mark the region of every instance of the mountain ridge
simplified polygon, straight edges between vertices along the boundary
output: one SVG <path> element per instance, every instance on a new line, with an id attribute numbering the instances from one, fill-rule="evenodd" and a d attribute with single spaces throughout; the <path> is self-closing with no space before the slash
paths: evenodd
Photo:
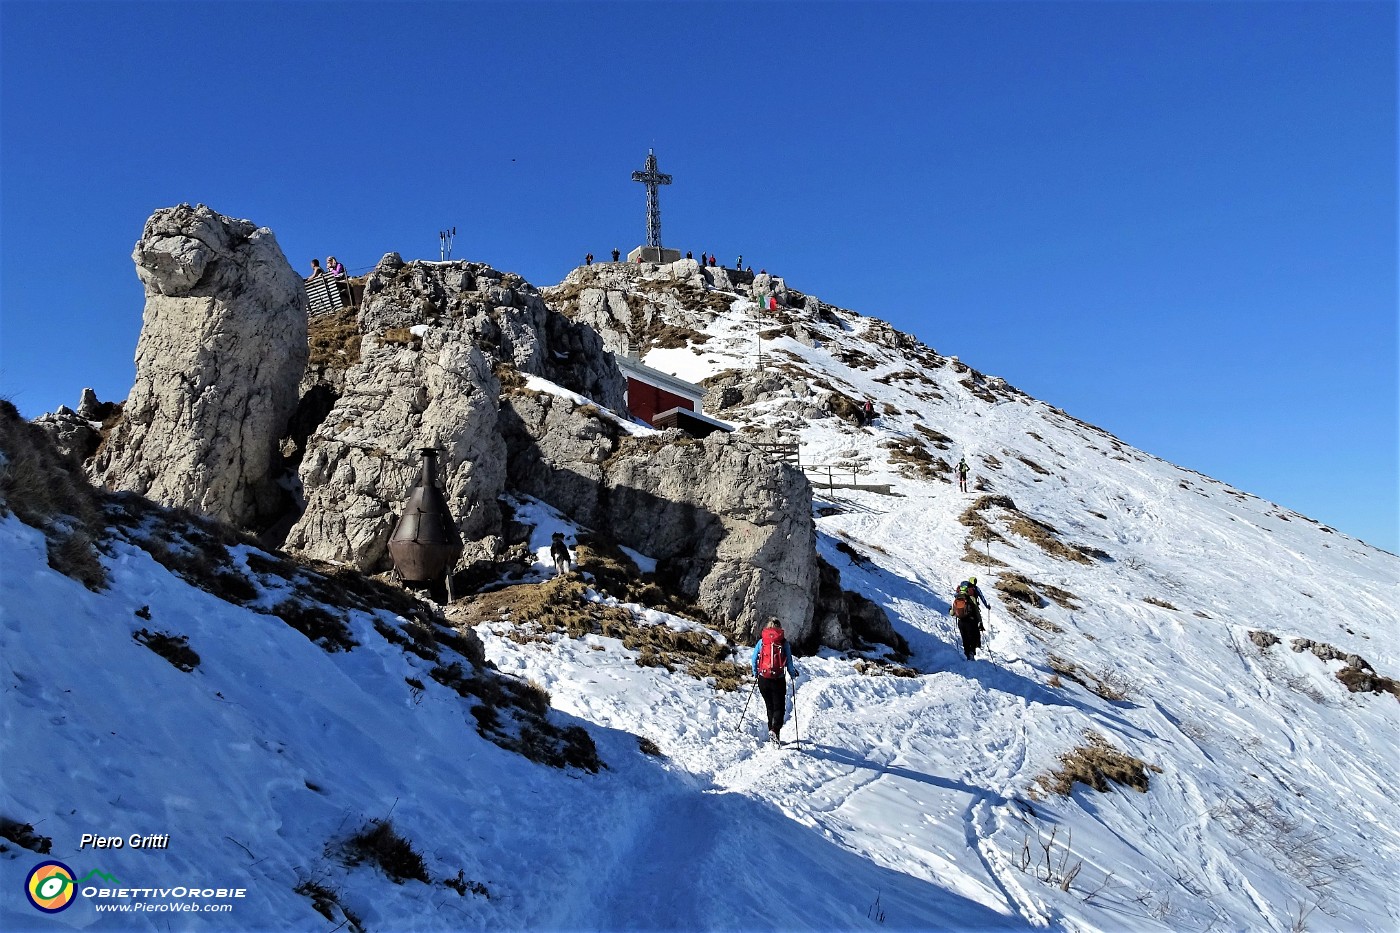
<path id="1" fill-rule="evenodd" d="M 558 722 L 587 730 L 605 767 L 595 775 L 553 770 L 481 739 L 464 699 L 355 611 L 347 616 L 361 647 L 332 655 L 280 622 L 191 589 L 129 543 L 102 557 L 115 583 L 98 594 L 45 568 L 39 533 L 0 522 L 8 574 L 1 629 L 9 672 L 5 742 L 15 753 L 0 816 L 34 824 L 70 855 L 77 826 L 117 806 L 96 788 L 88 750 L 105 742 L 133 819 L 223 829 L 256 860 L 211 833 L 160 863 L 123 861 L 132 874 L 216 869 L 246 877 L 257 901 L 231 913 L 239 928 L 295 928 L 315 920 L 308 882 L 335 895 L 323 916 L 376 929 L 546 928 L 1067 929 L 1391 929 L 1400 917 L 1391 879 L 1400 863 L 1400 811 L 1394 798 L 1397 703 L 1382 692 L 1353 690 L 1338 674 L 1372 667 L 1382 682 L 1400 669 L 1392 635 L 1400 561 L 1322 525 L 1150 455 L 880 323 L 792 290 L 778 316 L 759 311 L 752 281 L 695 282 L 695 269 L 608 268 L 578 269 L 560 286 L 582 285 L 559 309 L 619 346 L 638 317 L 646 364 L 707 385 L 707 410 L 736 425 L 737 440 L 797 435 L 803 464 L 850 464 L 863 486 L 889 485 L 895 493 L 814 487 L 816 550 L 849 588 L 883 608 L 910 651 L 903 661 L 875 647 L 801 657 L 792 716 L 804 750 L 762 751 L 746 694 L 653 662 L 615 634 L 561 632 L 530 618 L 476 620 L 470 630 L 501 675 L 541 686 Z M 239 769 L 222 777 L 178 756 L 162 772 L 156 744 L 108 730 L 109 716 L 80 702 L 105 685 L 137 709 L 143 683 L 158 685 L 143 712 L 171 736 L 189 728 L 201 754 Z M 352 830 L 386 815 L 426 860 L 433 883 L 405 882 L 334 856 Z M 520 582 L 548 587 L 550 533 L 592 534 L 551 505 L 522 497 L 511 508 L 532 564 Z M 952 585 L 974 572 L 993 600 L 985 655 L 966 663 L 947 613 Z M 611 594 L 595 573 L 578 612 L 623 611 L 644 627 L 694 632 L 694 621 Z M 204 660 L 196 673 L 179 673 L 131 638 L 129 628 L 157 624 L 180 629 Z M 787 865 L 790 914 L 774 921 L 755 863 Z M 982 488 L 957 494 L 948 463 L 966 451 Z M 8 927 L 38 929 L 31 907 L 0 903 Z M 33 860 L 4 858 L 0 879 L 13 892 Z M 441 890 L 454 873 L 482 885 L 490 897 Z M 63 651 L 80 630 L 57 607 L 74 607 L 92 643 Z M 214 687 L 239 706 L 242 724 L 224 722 Z M 874 424 L 859 425 L 857 401 L 877 401 Z M 320 736 L 333 736 L 357 767 L 348 769 Z M 62 796 L 83 802 L 76 819 L 54 804 Z M 147 607 L 155 623 L 131 619 L 134 605 Z M 71 777 L 54 788 L 54 761 Z M 107 669 L 91 686 L 78 672 Z"/>

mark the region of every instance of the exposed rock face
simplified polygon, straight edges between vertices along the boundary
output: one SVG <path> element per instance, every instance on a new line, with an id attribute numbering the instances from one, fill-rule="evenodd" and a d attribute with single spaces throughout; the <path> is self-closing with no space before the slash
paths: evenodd
<path id="1" fill-rule="evenodd" d="M 279 463 L 276 444 L 297 401 L 297 385 L 307 360 L 306 296 L 302 280 L 288 263 L 270 230 L 218 214 L 204 206 L 183 205 L 154 212 L 132 254 L 146 293 L 143 326 L 136 353 L 137 376 L 121 419 L 90 467 L 95 482 L 108 488 L 134 491 L 169 505 L 186 507 L 244 527 L 258 528 L 285 508 L 285 494 L 274 482 Z"/>
<path id="2" fill-rule="evenodd" d="M 811 624 L 817 579 L 810 487 L 799 469 L 774 461 L 722 431 L 698 441 L 676 431 L 641 437 L 627 437 L 611 422 L 554 396 L 513 392 L 502 408 L 502 426 L 509 444 L 510 481 L 513 487 L 555 505 L 580 523 L 604 531 L 616 541 L 656 559 L 675 587 L 695 599 L 717 627 L 741 638 L 753 638 L 760 623 L 770 615 L 779 616 L 796 644 L 815 648 L 817 633 Z"/>
<path id="3" fill-rule="evenodd" d="M 909 654 L 906 640 L 894 630 L 886 613 L 875 603 L 859 594 L 843 590 L 840 581 L 840 571 L 825 561 L 819 559 L 819 588 L 814 626 L 821 644 L 842 650 L 862 647 L 862 642 L 879 642 L 893 647 L 900 661 Z"/>
<path id="4" fill-rule="evenodd" d="M 117 404 L 100 402 L 91 388 L 84 388 L 77 412 L 63 405 L 51 413 L 45 413 L 32 422 L 49 434 L 58 450 L 81 470 L 98 449 L 101 441 L 100 429 L 104 421 L 121 410 Z"/>
<path id="5" fill-rule="evenodd" d="M 498 371 L 518 380 L 520 373 L 540 376 L 614 409 L 623 407 L 624 382 L 595 333 L 548 309 L 535 289 L 519 278 L 473 262 L 407 263 L 390 252 L 368 277 L 359 322 L 364 333 L 358 360 L 345 371 L 340 394 L 307 442 L 300 473 L 307 498 L 306 512 L 289 533 L 286 546 L 316 558 L 347 561 L 366 571 L 388 569 L 387 544 L 405 495 L 419 472 L 418 447 L 438 447 L 443 490 L 466 544 L 463 561 L 488 560 L 500 550 L 500 513 L 497 501 L 506 485 L 506 447 L 497 423 L 501 384 Z"/>

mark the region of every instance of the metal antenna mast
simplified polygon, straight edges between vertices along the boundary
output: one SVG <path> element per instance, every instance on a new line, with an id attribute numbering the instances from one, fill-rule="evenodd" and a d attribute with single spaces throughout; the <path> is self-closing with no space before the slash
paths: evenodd
<path id="1" fill-rule="evenodd" d="M 672 179 L 671 175 L 657 172 L 657 162 L 653 150 L 649 150 L 644 171 L 634 171 L 631 176 L 632 180 L 644 183 L 647 189 L 647 246 L 658 249 L 662 247 L 659 201 L 657 189 L 659 185 L 671 185 Z"/>

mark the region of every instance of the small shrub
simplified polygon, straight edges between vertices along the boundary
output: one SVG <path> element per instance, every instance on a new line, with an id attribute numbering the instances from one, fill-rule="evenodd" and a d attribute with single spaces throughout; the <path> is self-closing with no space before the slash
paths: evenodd
<path id="1" fill-rule="evenodd" d="M 655 757 L 662 757 L 662 752 L 659 746 L 652 740 L 644 736 L 638 736 L 638 740 L 639 750 L 644 754 Z"/>
<path id="2" fill-rule="evenodd" d="M 1136 686 L 1126 676 L 1116 669 L 1104 668 L 1094 676 L 1094 683 L 1091 688 L 1096 695 L 1111 702 L 1125 702 L 1132 698 L 1137 692 Z"/>
<path id="3" fill-rule="evenodd" d="M 189 647 L 187 636 L 181 635 L 175 636 L 158 632 L 153 633 L 143 628 L 133 634 L 133 639 L 162 657 L 182 672 L 192 672 L 200 663 L 200 656 Z"/>
<path id="4" fill-rule="evenodd" d="M 474 894 L 490 899 L 490 892 L 484 884 L 466 879 L 464 871 L 460 870 L 455 878 L 445 879 L 441 882 L 445 886 L 456 891 L 459 895 L 464 897 L 468 891 Z"/>
<path id="5" fill-rule="evenodd" d="M 355 865 L 368 861 L 378 866 L 392 880 L 399 885 L 410 879 L 430 883 L 426 866 L 421 856 L 413 848 L 411 843 L 397 832 L 390 821 L 371 820 L 346 846 L 350 864 Z"/>
<path id="6" fill-rule="evenodd" d="M 355 933 L 365 933 L 365 928 L 361 919 L 339 902 L 339 894 L 330 888 L 315 881 L 306 880 L 293 889 L 295 893 L 311 898 L 313 908 L 329 921 L 336 922 L 336 910 L 342 915 L 341 925 L 347 926 Z"/>
<path id="7" fill-rule="evenodd" d="M 321 604 L 306 603 L 296 599 L 287 599 L 273 608 L 272 613 L 329 653 L 352 649 L 358 645 L 351 634 L 347 622 Z"/>
<path id="8" fill-rule="evenodd" d="M 1060 756 L 1060 767 L 1037 777 L 1036 784 L 1051 793 L 1065 797 L 1072 792 L 1074 784 L 1081 783 L 1101 793 L 1110 790 L 1110 783 L 1121 784 L 1146 793 L 1150 782 L 1148 770 L 1161 774 L 1161 768 L 1143 761 L 1113 747 L 1100 735 L 1091 731 L 1085 731 L 1086 743 Z"/>
<path id="9" fill-rule="evenodd" d="M 92 591 L 101 591 L 107 584 L 107 571 L 101 562 L 93 540 L 87 532 L 81 529 L 74 529 L 67 533 L 51 532 L 47 537 L 47 564 L 53 569 L 79 582 Z"/>

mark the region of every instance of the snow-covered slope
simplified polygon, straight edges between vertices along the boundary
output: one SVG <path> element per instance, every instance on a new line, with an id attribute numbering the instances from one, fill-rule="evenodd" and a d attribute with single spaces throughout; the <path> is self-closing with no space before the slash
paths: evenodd
<path id="1" fill-rule="evenodd" d="M 351 913 L 368 929 L 751 929 L 1390 930 L 1399 926 L 1400 806 L 1395 799 L 1400 706 L 1389 693 L 1350 692 L 1334 674 L 1348 662 L 1289 650 L 1294 637 L 1332 646 L 1392 678 L 1400 673 L 1393 606 L 1400 604 L 1400 560 L 1288 511 L 1142 453 L 870 319 L 823 306 L 763 315 L 736 293 L 729 313 L 692 311 L 671 323 L 708 336 L 691 347 L 649 352 L 646 363 L 695 380 L 732 369 L 749 384 L 760 331 L 767 374 L 785 373 L 784 387 L 716 414 L 738 424 L 799 435 L 803 464 L 859 464 L 858 485 L 890 485 L 895 495 L 845 488 L 817 494 L 821 554 L 842 571 L 842 583 L 883 605 L 913 650 L 904 667 L 830 653 L 800 660 L 789 746 L 763 747 L 757 700 L 660 667 L 642 667 L 615 638 L 520 635 L 503 621 L 477 627 L 495 665 L 547 689 L 557 724 L 586 726 L 606 767 L 597 773 L 539 765 L 478 736 L 470 702 L 426 674 L 431 664 L 383 638 L 393 614 L 349 613 L 358 648 L 329 654 L 275 617 L 236 607 L 189 586 L 131 544 L 114 544 L 110 588 L 96 594 L 47 568 L 41 535 L 10 518 L 0 524 L 0 658 L 4 679 L 0 815 L 53 840 L 47 857 L 7 843 L 0 862 L 0 926 L 6 929 L 333 929 Z M 22 894 L 27 873 L 48 857 L 143 887 L 243 887 L 230 912 L 99 914 L 100 898 L 82 897 L 53 917 L 34 910 Z M 1117 783 L 1057 796 L 1037 781 L 1077 747 L 1113 748 L 1144 763 L 1145 793 Z M 349 865 L 344 843 L 375 820 L 387 821 L 422 855 L 429 880 L 396 883 L 371 864 Z M 992 600 L 989 651 L 968 663 L 947 613 L 952 585 L 975 572 Z M 184 673 L 131 638 L 143 626 L 186 635 L 202 663 Z M 551 531 L 578 531 L 542 504 L 521 503 L 543 577 Z M 170 834 L 166 850 L 80 850 L 82 835 Z M 829 413 L 846 409 L 841 397 L 874 400 L 879 418 L 868 428 Z M 945 467 L 965 452 L 982 489 L 960 494 Z M 640 609 L 641 622 L 689 629 L 688 621 Z"/>

